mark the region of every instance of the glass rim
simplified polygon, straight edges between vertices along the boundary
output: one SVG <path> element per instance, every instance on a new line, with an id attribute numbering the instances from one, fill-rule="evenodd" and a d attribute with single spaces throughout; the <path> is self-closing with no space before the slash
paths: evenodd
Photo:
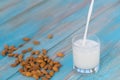
<path id="1" fill-rule="evenodd" d="M 75 34 L 72 38 L 72 45 L 73 45 L 77 47 L 81 47 L 74 44 L 74 41 L 76 37 L 80 37 L 82 38 L 80 38 L 81 40 L 84 35 L 82 34 Z M 88 35 L 87 38 L 90 36 L 91 36 L 95 37 L 97 41 L 93 40 L 93 41 L 97 42 L 100 47 L 100 40 L 96 34 L 90 34 L 92 35 Z M 92 48 L 98 46 L 96 45 L 93 46 L 89 48 Z M 84 48 L 86 48 L 85 46 Z M 89 40 L 90 40 L 90 39 L 89 38 Z M 83 36 L 82 36 L 82 35 L 83 35 Z"/>

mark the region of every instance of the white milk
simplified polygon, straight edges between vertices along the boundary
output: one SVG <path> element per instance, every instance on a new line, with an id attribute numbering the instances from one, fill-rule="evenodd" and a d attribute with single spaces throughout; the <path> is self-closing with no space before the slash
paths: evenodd
<path id="1" fill-rule="evenodd" d="M 78 67 L 76 68 L 85 69 L 89 69 L 94 68 L 98 65 L 99 65 L 100 50 L 100 44 L 92 40 L 86 40 L 85 46 L 81 45 L 83 44 L 83 39 L 82 41 L 81 39 L 73 43 L 73 52 L 74 66 Z"/>
<path id="2" fill-rule="evenodd" d="M 91 0 L 91 3 L 89 9 L 87 20 L 86 24 L 85 31 L 83 39 L 83 41 L 82 45 L 84 46 L 86 42 L 88 30 L 88 27 L 89 25 L 92 12 L 94 3 L 94 0 Z"/>

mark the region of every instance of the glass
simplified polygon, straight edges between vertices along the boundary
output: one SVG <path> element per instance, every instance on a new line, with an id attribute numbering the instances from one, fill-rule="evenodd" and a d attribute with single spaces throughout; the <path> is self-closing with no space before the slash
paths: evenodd
<path id="1" fill-rule="evenodd" d="M 73 60 L 74 64 L 73 65 L 73 70 L 74 68 L 77 72 L 82 73 L 94 73 L 98 72 L 100 59 L 100 43 L 99 38 L 95 35 L 88 35 L 86 42 L 84 46 L 82 45 L 83 39 L 83 35 L 78 34 L 74 36 L 72 40 L 73 55 Z"/>

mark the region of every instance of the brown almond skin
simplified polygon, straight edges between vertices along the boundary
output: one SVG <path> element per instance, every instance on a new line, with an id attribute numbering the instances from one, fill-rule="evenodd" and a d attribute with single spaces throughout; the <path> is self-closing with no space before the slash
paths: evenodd
<path id="1" fill-rule="evenodd" d="M 51 77 L 54 75 L 54 71 L 50 71 L 49 74 Z"/>
<path id="2" fill-rule="evenodd" d="M 14 63 L 10 65 L 12 67 L 16 67 L 17 65 L 18 64 Z"/>
<path id="3" fill-rule="evenodd" d="M 28 49 L 29 52 L 33 50 L 33 48 L 31 47 L 29 48 Z"/>
<path id="4" fill-rule="evenodd" d="M 35 65 L 34 62 L 30 62 L 30 65 L 33 66 Z"/>
<path id="5" fill-rule="evenodd" d="M 26 65 L 26 63 L 27 62 L 23 61 L 19 64 L 22 66 Z"/>
<path id="6" fill-rule="evenodd" d="M 34 68 L 34 70 L 36 70 L 40 69 L 39 65 L 35 65 Z"/>
<path id="7" fill-rule="evenodd" d="M 10 49 L 6 52 L 9 54 L 9 53 L 13 53 L 13 51 L 14 50 Z"/>
<path id="8" fill-rule="evenodd" d="M 32 61 L 34 57 L 32 55 L 29 57 L 30 61 Z"/>
<path id="9" fill-rule="evenodd" d="M 43 76 L 44 74 L 39 70 L 36 71 L 39 77 Z"/>
<path id="10" fill-rule="evenodd" d="M 53 37 L 53 35 L 52 34 L 48 34 L 47 38 L 48 36 L 48 39 L 52 39 Z"/>
<path id="11" fill-rule="evenodd" d="M 46 58 L 43 60 L 47 62 L 48 59 Z"/>
<path id="12" fill-rule="evenodd" d="M 59 68 L 60 66 L 61 68 L 61 64 L 55 64 L 55 66 Z"/>
<path id="13" fill-rule="evenodd" d="M 48 59 L 47 62 L 50 63 L 51 59 Z"/>
<path id="14" fill-rule="evenodd" d="M 42 69 L 41 71 L 42 73 L 47 75 L 48 73 L 46 70 Z"/>
<path id="15" fill-rule="evenodd" d="M 42 52 L 45 56 L 47 54 L 47 50 L 46 49 L 42 49 Z"/>
<path id="16" fill-rule="evenodd" d="M 40 64 L 41 69 L 42 68 L 47 64 L 44 62 Z"/>
<path id="17" fill-rule="evenodd" d="M 45 65 L 44 68 L 46 71 L 48 69 L 48 65 Z"/>
<path id="18" fill-rule="evenodd" d="M 33 70 L 31 71 L 32 75 L 36 74 L 36 71 Z"/>
<path id="19" fill-rule="evenodd" d="M 25 37 L 25 38 L 22 39 L 27 42 L 30 41 L 30 38 Z"/>
<path id="20" fill-rule="evenodd" d="M 35 53 L 35 51 L 33 51 L 32 50 L 31 55 L 34 55 Z"/>
<path id="21" fill-rule="evenodd" d="M 25 73 L 26 72 L 29 70 L 27 68 L 23 67 Z"/>
<path id="22" fill-rule="evenodd" d="M 31 77 L 32 76 L 31 72 L 27 72 L 24 74 L 28 77 Z"/>
<path id="23" fill-rule="evenodd" d="M 14 54 L 15 59 L 16 58 L 20 55 L 16 53 L 17 54 Z"/>
<path id="24" fill-rule="evenodd" d="M 41 59 L 38 59 L 36 62 L 40 63 L 45 62 Z"/>
<path id="25" fill-rule="evenodd" d="M 50 80 L 48 78 L 44 77 L 40 78 L 43 80 Z"/>
<path id="26" fill-rule="evenodd" d="M 27 50 L 22 50 L 22 52 L 23 54 L 27 53 Z"/>
<path id="27" fill-rule="evenodd" d="M 21 54 L 17 57 L 20 59 L 23 58 L 23 54 Z"/>
<path id="28" fill-rule="evenodd" d="M 32 77 L 36 79 L 37 80 L 39 79 L 39 76 L 35 74 L 34 73 Z"/>
<path id="29" fill-rule="evenodd" d="M 46 78 L 50 79 L 52 77 L 48 74 L 47 73 Z"/>
<path id="30" fill-rule="evenodd" d="M 52 62 L 52 61 L 48 64 L 52 66 L 55 64 Z"/>
<path id="31" fill-rule="evenodd" d="M 57 57 L 64 57 L 64 54 L 62 52 L 58 52 L 57 55 Z"/>
<path id="32" fill-rule="evenodd" d="M 39 49 L 38 51 L 37 49 L 35 52 L 36 55 L 39 55 L 40 53 Z"/>
<path id="33" fill-rule="evenodd" d="M 52 70 L 52 66 L 48 65 L 48 70 Z"/>
<path id="34" fill-rule="evenodd" d="M 58 72 L 58 67 L 54 66 L 52 69 L 54 70 L 52 71 Z"/>
<path id="35" fill-rule="evenodd" d="M 22 62 L 23 60 L 23 54 L 20 54 L 18 57 L 19 62 Z"/>
<path id="36" fill-rule="evenodd" d="M 23 60 L 22 58 L 19 58 L 19 59 L 20 64 Z"/>
<path id="37" fill-rule="evenodd" d="M 2 52 L 2 56 L 5 56 L 7 53 L 4 49 Z"/>
<path id="38" fill-rule="evenodd" d="M 15 55 L 11 53 L 7 55 L 9 56 L 7 57 L 13 57 Z"/>
<path id="39" fill-rule="evenodd" d="M 29 62 L 30 61 L 30 57 L 27 57 L 26 60 L 26 62 Z"/>
<path id="40" fill-rule="evenodd" d="M 19 70 L 20 73 L 24 72 L 24 71 L 21 67 Z"/>
<path id="41" fill-rule="evenodd" d="M 54 61 L 54 64 L 60 64 L 60 62 Z"/>
<path id="42" fill-rule="evenodd" d="M 40 43 L 40 42 L 36 40 L 34 41 L 33 42 L 34 45 L 39 45 Z"/>
<path id="43" fill-rule="evenodd" d="M 17 49 L 18 48 L 13 48 L 13 51 L 16 51 Z"/>
<path id="44" fill-rule="evenodd" d="M 38 73 L 41 73 L 41 71 L 39 70 L 35 71 Z"/>

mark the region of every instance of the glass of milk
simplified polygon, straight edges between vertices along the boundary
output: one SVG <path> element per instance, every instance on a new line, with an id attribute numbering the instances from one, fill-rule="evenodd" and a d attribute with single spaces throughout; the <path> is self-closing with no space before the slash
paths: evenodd
<path id="1" fill-rule="evenodd" d="M 86 40 L 84 47 L 83 44 L 83 35 L 78 34 L 74 36 L 72 40 L 73 55 L 73 60 L 74 64 L 73 67 L 77 72 L 84 73 L 93 73 L 97 72 L 99 68 L 100 56 L 100 43 L 99 38 L 95 35 L 88 35 L 87 39 Z"/>

